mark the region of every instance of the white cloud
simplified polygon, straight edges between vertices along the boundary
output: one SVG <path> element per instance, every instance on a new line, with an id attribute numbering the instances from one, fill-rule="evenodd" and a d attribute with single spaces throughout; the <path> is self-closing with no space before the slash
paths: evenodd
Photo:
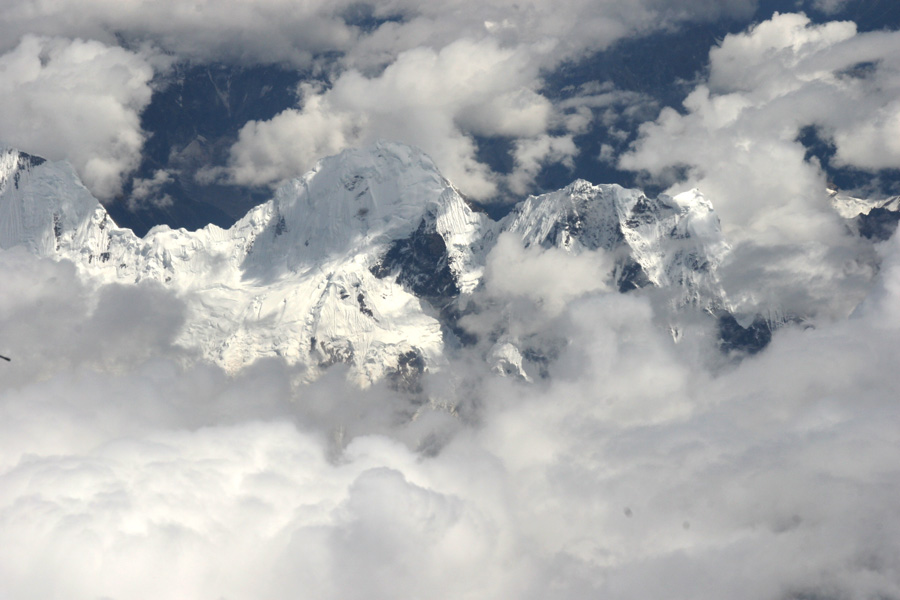
<path id="1" fill-rule="evenodd" d="M 19 149 L 51 159 L 70 159 L 86 184 L 99 198 L 108 199 L 120 193 L 124 177 L 139 165 L 144 136 L 138 116 L 150 100 L 151 92 L 149 85 L 154 70 L 141 56 L 117 47 L 106 46 L 100 42 L 26 36 L 18 46 L 0 57 L 0 140 Z"/>
<path id="2" fill-rule="evenodd" d="M 850 597 L 892 597 L 900 592 L 895 557 L 900 526 L 896 513 L 899 376 L 891 361 L 900 338 L 898 240 L 884 246 L 883 280 L 858 317 L 811 330 L 787 329 L 777 334 L 769 350 L 723 372 L 710 373 L 660 331 L 646 299 L 590 288 L 566 295 L 557 317 L 532 324 L 552 328 L 568 339 L 546 380 L 529 386 L 463 369 L 457 393 L 477 395 L 450 441 L 435 455 L 420 455 L 400 441 L 417 422 L 392 422 L 400 399 L 383 390 L 353 391 L 332 381 L 291 391 L 288 372 L 272 363 L 229 379 L 217 369 L 138 359 L 117 374 L 102 368 L 54 368 L 38 377 L 0 386 L 0 594 L 23 599 L 45 597 L 65 588 L 67 598 L 126 597 L 150 593 L 154 598 L 293 598 L 315 589 L 320 598 L 390 598 L 439 592 L 443 597 L 532 598 L 636 597 L 749 598 L 834 594 Z M 357 429 L 337 456 L 332 451 L 337 423 L 359 424 L 362 412 L 380 431 Z M 19 274 L 18 284 L 39 306 L 62 294 L 37 275 L 30 286 Z M 535 290 L 517 286 L 501 274 L 496 282 L 508 299 L 534 300 Z M 50 331 L 31 343 L 37 353 L 57 352 L 58 338 Z M 4 329 L 25 316 L 23 303 L 1 315 Z M 18 259 L 6 251 L 1 269 L 6 281 Z M 344 406 L 324 421 L 319 410 L 333 404 Z M 58 268 L 35 260 L 31 272 Z M 135 342 L 147 341 L 147 332 L 128 335 Z M 566 260 L 551 254 L 537 263 Z M 99 323 L 96 334 L 113 330 Z"/>
<path id="3" fill-rule="evenodd" d="M 347 52 L 352 65 L 389 64 L 399 53 L 423 46 L 441 48 L 460 38 L 491 35 L 505 45 L 526 45 L 553 38 L 560 40 L 561 51 L 569 55 L 604 47 L 619 38 L 640 31 L 672 26 L 687 20 L 712 20 L 725 16 L 749 17 L 757 0 L 680 2 L 677 7 L 660 0 L 625 2 L 617 0 L 568 0 L 564 2 L 497 0 L 488 3 L 461 0 L 433 3 L 398 0 L 361 3 L 354 0 L 293 2 L 289 0 L 259 0 L 251 3 L 216 0 L 188 5 L 176 0 L 61 0 L 36 6 L 25 0 L 11 0 L 0 19 L 0 38 L 11 48 L 22 35 L 31 33 L 54 36 L 89 38 L 115 44 L 117 35 L 131 41 L 149 41 L 166 51 L 199 61 L 240 60 L 247 62 L 287 62 L 307 66 L 315 55 L 327 52 Z M 370 32 L 346 24 L 344 16 L 353 14 L 392 19 Z"/>
<path id="4" fill-rule="evenodd" d="M 309 70 L 330 88 L 326 91 L 306 90 L 304 104 L 265 122 L 248 123 L 233 151 L 228 175 L 237 183 L 262 184 L 301 174 L 324 155 L 380 137 L 422 146 L 458 186 L 481 200 L 493 196 L 504 179 L 478 160 L 474 136 L 507 137 L 532 150 L 548 140 L 583 130 L 592 117 L 588 109 L 576 114 L 558 109 L 541 92 L 540 74 L 568 60 L 577 60 L 624 37 L 677 26 L 683 22 L 749 14 L 756 0 L 736 0 L 727 3 L 683 2 L 676 9 L 658 0 L 634 2 L 578 0 L 482 3 L 469 0 L 424 4 L 402 0 L 375 3 L 272 0 L 245 3 L 216 0 L 188 6 L 173 0 L 155 1 L 63 0 L 38 6 L 17 0 L 0 17 L 0 52 L 36 54 L 35 39 L 88 39 L 54 44 L 71 47 L 66 55 L 105 47 L 104 57 L 87 64 L 50 63 L 39 83 L 45 105 L 37 116 L 15 110 L 3 129 L 15 146 L 33 142 L 35 152 L 72 159 L 89 188 L 104 199 L 120 192 L 122 176 L 135 167 L 143 139 L 137 117 L 149 99 L 150 64 L 176 61 L 287 64 Z M 518 192 L 531 183 L 540 160 L 527 159 L 510 176 L 510 186 Z M 56 102 L 71 90 L 54 88 L 65 78 L 80 80 L 80 96 L 91 97 L 75 105 Z M 543 154 L 545 161 L 568 160 L 573 151 L 560 152 Z M 145 58 L 113 47 L 119 44 L 141 49 Z M 131 72 L 131 83 L 123 88 L 123 66 Z M 22 90 L 21 81 L 8 77 L 10 88 Z M 35 141 L 34 129 L 54 131 Z M 201 174 L 208 180 L 224 172 L 212 170 Z M 366 16 L 360 27 L 349 15 Z"/>
<path id="5" fill-rule="evenodd" d="M 854 166 L 867 170 L 896 169 L 900 163 L 900 102 L 887 102 L 879 108 L 875 108 L 867 120 L 849 127 L 841 127 L 835 131 L 834 138 L 837 148 L 836 158 L 839 164 Z"/>
<path id="6" fill-rule="evenodd" d="M 148 178 L 135 178 L 132 182 L 132 189 L 128 199 L 128 205 L 130 210 L 135 210 L 145 203 L 150 203 L 158 207 L 162 207 L 171 206 L 174 202 L 170 195 L 166 194 L 160 195 L 163 186 L 173 181 L 172 174 L 162 168 L 155 171 L 152 177 Z"/>
<path id="7" fill-rule="evenodd" d="M 82 283 L 72 263 L 53 263 L 37 259 L 19 248 L 0 253 L 0 267 L 6 284 L 0 292 L 0 354 L 14 358 L 16 365 L 3 379 L 7 383 L 30 379 L 70 367 L 88 366 L 121 371 L 152 356 L 169 353 L 173 357 L 186 355 L 185 351 L 172 347 L 173 341 L 184 320 L 184 304 L 169 292 L 153 285 L 127 286 L 105 286 L 98 291 Z"/>
<path id="8" fill-rule="evenodd" d="M 328 90 L 318 91 L 307 85 L 303 90 L 303 108 L 285 111 L 268 122 L 250 122 L 241 131 L 231 155 L 230 178 L 239 183 L 270 183 L 301 174 L 323 155 L 383 138 L 400 140 L 422 148 L 434 158 L 446 176 L 467 193 L 479 198 L 488 198 L 496 192 L 496 176 L 475 158 L 473 135 L 539 137 L 547 128 L 553 112 L 549 101 L 533 90 L 537 75 L 536 66 L 530 63 L 534 49 L 506 49 L 489 40 L 481 41 L 459 40 L 437 51 L 425 47 L 404 52 L 380 74 L 370 78 L 353 69 L 342 73 Z"/>
<path id="9" fill-rule="evenodd" d="M 445 175 L 466 194 L 482 200 L 493 198 L 502 184 L 515 194 L 525 194 L 545 164 L 560 164 L 571 167 L 578 150 L 572 136 L 584 132 L 595 118 L 594 111 L 612 128 L 631 106 L 648 107 L 647 99 L 637 94 L 620 92 L 609 86 L 585 86 L 555 105 L 540 93 L 540 66 L 554 50 L 554 45 L 544 42 L 529 46 L 506 47 L 487 37 L 480 40 L 460 39 L 438 50 L 423 47 L 403 52 L 379 74 L 368 76 L 355 68 L 342 72 L 327 90 L 308 84 L 301 85 L 301 108 L 287 110 L 267 122 L 249 122 L 241 131 L 237 143 L 232 147 L 229 166 L 207 171 L 205 177 L 224 176 L 238 184 L 272 184 L 300 174 L 312 167 L 318 158 L 379 139 L 399 140 L 419 147 L 431 155 Z M 477 158 L 476 136 L 513 139 L 513 168 L 509 174 L 497 174 Z"/>
<path id="10" fill-rule="evenodd" d="M 111 45 L 116 44 L 123 38 L 132 44 L 147 42 L 181 57 L 205 62 L 226 61 L 309 64 L 316 53 L 345 49 L 355 35 L 337 15 L 355 2 L 325 2 L 318 0 L 298 4 L 289 0 L 263 0 L 252 2 L 236 2 L 220 0 L 188 4 L 175 0 L 87 0 L 81 1 L 65 0 L 36 6 L 24 0 L 12 0 L 0 18 L 0 31 L 8 45 L 26 34 L 34 34 L 98 40 Z"/>
<path id="11" fill-rule="evenodd" d="M 673 182 L 670 193 L 697 186 L 711 198 L 722 221 L 723 229 L 735 246 L 731 264 L 723 268 L 725 276 L 747 290 L 746 281 L 753 281 L 754 262 L 766 255 L 779 257 L 772 263 L 757 263 L 772 275 L 769 281 L 781 280 L 788 286 L 805 279 L 810 297 L 781 307 L 785 312 L 809 313 L 830 302 L 831 286 L 854 287 L 865 274 L 854 267 L 855 241 L 845 235 L 842 223 L 832 211 L 825 195 L 825 176 L 816 161 L 805 162 L 805 149 L 797 139 L 801 128 L 812 125 L 836 142 L 838 162 L 867 170 L 900 164 L 891 133 L 900 81 L 897 57 L 900 49 L 900 34 L 893 32 L 857 34 L 854 23 L 840 22 L 813 25 L 805 15 L 780 14 L 744 33 L 727 36 L 720 45 L 710 51 L 710 79 L 698 85 L 684 102 L 684 112 L 665 108 L 654 122 L 644 124 L 632 149 L 620 158 L 619 167 L 644 171 L 659 180 Z M 783 286 L 771 294 L 787 301 Z M 767 296 L 767 290 L 757 290 L 760 297 Z"/>
<path id="12" fill-rule="evenodd" d="M 801 128 L 813 124 L 835 139 L 838 159 L 844 164 L 872 170 L 900 163 L 900 158 L 890 138 L 897 105 L 894 99 L 900 85 L 900 63 L 896 58 L 900 49 L 900 33 L 857 33 L 853 22 L 835 22 L 814 26 L 805 15 L 783 14 L 762 23 L 745 33 L 727 36 L 719 47 L 710 50 L 710 80 L 697 86 L 684 102 L 685 113 L 666 108 L 655 122 L 644 124 L 634 149 L 621 158 L 621 166 L 661 175 L 668 167 L 688 166 L 688 179 L 676 187 L 699 187 L 712 197 L 729 233 L 756 237 L 764 229 L 781 228 L 785 239 L 818 239 L 834 235 L 834 227 L 825 216 L 829 208 L 822 201 L 823 175 L 816 165 L 803 162 L 805 150 L 796 139 Z M 852 69 L 861 63 L 874 63 L 870 72 L 854 75 Z"/>
<path id="13" fill-rule="evenodd" d="M 673 4 L 664 0 L 641 0 L 630 2 L 615 0 L 567 0 L 562 2 L 497 0 L 487 3 L 462 0 L 425 4 L 411 0 L 398 0 L 376 5 L 376 14 L 400 14 L 408 17 L 404 22 L 386 24 L 361 41 L 348 58 L 355 65 L 376 65 L 385 58 L 410 49 L 423 46 L 442 47 L 462 37 L 476 38 L 491 36 L 505 46 L 527 46 L 554 40 L 553 60 L 580 57 L 589 52 L 604 48 L 619 39 L 636 34 L 676 27 L 686 21 L 711 21 L 724 17 L 750 17 L 756 6 L 756 0 L 736 0 L 732 2 L 715 2 L 708 0 L 695 0 Z"/>
<path id="14" fill-rule="evenodd" d="M 266 122 L 251 121 L 240 130 L 238 140 L 231 150 L 231 167 L 226 171 L 221 168 L 214 168 L 201 171 L 201 178 L 213 178 L 226 175 L 233 181 L 245 185 L 263 185 L 301 174 L 312 167 L 318 159 L 334 154 L 347 147 L 352 147 L 360 142 L 359 133 L 366 116 L 328 110 L 325 101 L 312 86 L 306 84 L 302 87 L 305 100 L 303 110 L 288 109 Z"/>
<path id="15" fill-rule="evenodd" d="M 547 164 L 561 164 L 571 169 L 575 166 L 573 160 L 578 153 L 578 149 L 571 135 L 554 136 L 542 135 L 536 138 L 518 140 L 513 151 L 513 156 L 515 163 L 515 170 L 507 177 L 507 184 L 512 192 L 517 195 L 526 195 L 531 185 L 543 166 Z"/>
<path id="16" fill-rule="evenodd" d="M 613 263 L 601 250 L 572 255 L 557 248 L 524 248 L 515 234 L 504 233 L 497 240 L 496 244 L 487 257 L 484 279 L 485 290 L 489 296 L 504 299 L 519 297 L 526 298 L 540 306 L 547 316 L 556 317 L 572 300 L 589 293 L 608 290 Z M 520 266 L 524 264 L 529 266 L 524 271 Z"/>

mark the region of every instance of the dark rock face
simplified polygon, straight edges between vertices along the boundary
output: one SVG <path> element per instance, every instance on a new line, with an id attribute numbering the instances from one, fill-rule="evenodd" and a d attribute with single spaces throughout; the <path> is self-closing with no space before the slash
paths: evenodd
<path id="1" fill-rule="evenodd" d="M 35 167 L 40 165 L 46 162 L 45 159 L 38 156 L 32 155 L 23 152 L 19 152 L 19 164 L 20 168 L 25 167 Z"/>
<path id="2" fill-rule="evenodd" d="M 40 165 L 46 161 L 43 158 L 22 152 L 19 152 L 17 160 L 17 167 L 13 174 L 13 186 L 18 189 L 23 171 L 27 171 L 32 168 Z"/>
<path id="3" fill-rule="evenodd" d="M 449 333 L 460 344 L 464 346 L 471 346 L 478 343 L 478 336 L 460 325 L 460 321 L 462 317 L 474 309 L 470 307 L 468 311 L 461 311 L 457 302 L 449 301 L 443 304 L 440 308 L 440 321 L 444 330 L 446 337 L 450 339 Z M 471 305 L 475 304 L 470 302 Z"/>
<path id="4" fill-rule="evenodd" d="M 626 225 L 631 228 L 635 228 L 658 221 L 668 207 L 657 199 L 651 199 L 643 195 L 633 207 L 626 221 Z"/>
<path id="5" fill-rule="evenodd" d="M 867 214 L 860 214 L 856 219 L 860 235 L 868 239 L 879 241 L 884 241 L 890 238 L 896 230 L 900 221 L 900 212 L 890 210 L 883 208 L 874 208 Z"/>
<path id="6" fill-rule="evenodd" d="M 758 316 L 748 327 L 742 327 L 731 313 L 724 312 L 719 314 L 717 319 L 719 339 L 719 346 L 723 353 L 728 354 L 734 353 L 752 355 L 761 351 L 770 343 L 772 336 L 772 326 L 765 320 Z"/>
<path id="7" fill-rule="evenodd" d="M 395 241 L 377 264 L 370 269 L 377 278 L 394 277 L 397 282 L 414 294 L 431 305 L 438 313 L 438 317 L 447 339 L 464 346 L 477 344 L 477 336 L 459 325 L 463 314 L 457 302 L 460 290 L 449 264 L 449 258 L 445 241 L 436 230 L 434 223 L 424 219 L 410 237 Z M 405 373 L 413 366 L 415 362 L 409 362 L 399 370 Z M 409 378 L 402 376 L 403 381 Z"/>
<path id="8" fill-rule="evenodd" d="M 388 375 L 390 385 L 392 389 L 403 392 L 414 394 L 420 394 L 423 390 L 421 379 L 426 369 L 425 359 L 418 350 L 414 349 L 400 355 L 398 358 L 398 364 L 397 369 Z"/>
<path id="9" fill-rule="evenodd" d="M 283 234 L 287 231 L 287 227 L 285 219 L 282 214 L 277 221 L 274 230 L 274 236 L 277 237 Z"/>
<path id="10" fill-rule="evenodd" d="M 621 264 L 617 264 L 615 276 L 618 290 L 621 294 L 637 289 L 645 287 L 651 284 L 650 280 L 646 273 L 639 263 L 630 258 L 621 261 Z"/>
<path id="11" fill-rule="evenodd" d="M 360 312 L 365 315 L 369 317 L 374 319 L 374 314 L 372 310 L 368 306 L 365 300 L 365 297 L 363 293 L 358 293 L 357 298 L 357 303 L 359 307 Z"/>
<path id="12" fill-rule="evenodd" d="M 318 344 L 320 355 L 319 367 L 324 369 L 340 363 L 349 364 L 353 364 L 355 353 L 353 347 L 349 342 L 343 341 L 342 342 L 322 343 Z"/>
<path id="13" fill-rule="evenodd" d="M 450 268 L 446 245 L 443 239 L 435 229 L 433 224 L 428 224 L 424 219 L 416 230 L 410 237 L 394 242 L 378 264 L 370 270 L 376 277 L 381 278 L 396 275 L 396 281 L 419 297 L 429 299 L 445 298 L 450 299 L 459 295 L 459 288 Z"/>

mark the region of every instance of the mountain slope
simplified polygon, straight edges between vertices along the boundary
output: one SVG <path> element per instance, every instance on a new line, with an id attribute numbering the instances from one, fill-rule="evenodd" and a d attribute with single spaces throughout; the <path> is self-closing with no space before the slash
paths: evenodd
<path id="1" fill-rule="evenodd" d="M 396 241 L 411 238 L 417 231 L 431 230 L 443 240 L 444 258 L 455 289 L 470 289 L 479 277 L 472 247 L 489 219 L 473 212 L 425 155 L 404 145 L 381 143 L 365 151 L 350 151 L 323 161 L 312 172 L 281 187 L 273 200 L 258 206 L 227 231 L 212 225 L 195 232 L 155 227 L 142 240 L 126 229 L 117 228 L 100 204 L 90 196 L 66 163 L 47 163 L 10 150 L 3 155 L 0 200 L 0 247 L 24 246 L 39 256 L 74 261 L 83 275 L 98 282 L 156 281 L 177 291 L 188 303 L 190 314 L 179 343 L 200 348 L 205 357 L 233 371 L 263 356 L 281 356 L 291 362 L 306 364 L 310 379 L 335 362 L 349 363 L 358 382 L 364 384 L 396 371 L 402 360 L 438 364 L 441 359 L 444 332 L 434 310 L 401 284 L 407 276 L 401 265 L 384 264 L 379 260 Z"/>
<path id="2" fill-rule="evenodd" d="M 580 179 L 561 190 L 526 200 L 500 224 L 503 230 L 513 232 L 521 237 L 525 246 L 555 247 L 576 254 L 586 250 L 602 249 L 613 254 L 616 266 L 614 276 L 616 287 L 623 292 L 651 285 L 662 287 L 676 286 L 683 291 L 682 302 L 697 304 L 720 303 L 722 294 L 715 277 L 715 269 L 729 250 L 710 202 L 695 190 L 673 197 L 662 195 L 652 200 L 640 191 L 615 185 L 594 185 Z"/>
<path id="3" fill-rule="evenodd" d="M 858 198 L 839 193 L 837 190 L 829 190 L 832 206 L 843 218 L 847 219 L 850 227 L 853 231 L 865 238 L 880 241 L 884 241 L 891 237 L 896 230 L 900 219 L 900 196 L 894 196 L 878 200 L 871 200 Z"/>
<path id="4" fill-rule="evenodd" d="M 594 250 L 608 253 L 614 266 L 606 283 L 622 292 L 652 288 L 665 300 L 674 321 L 685 310 L 718 318 L 722 349 L 756 351 L 767 343 L 769 332 L 744 328 L 730 315 L 717 270 L 730 251 L 711 203 L 696 190 L 673 196 L 647 197 L 642 191 L 578 181 L 558 191 L 526 199 L 501 221 L 494 221 L 467 202 L 422 152 L 400 144 L 384 142 L 321 160 L 314 170 L 281 186 L 271 200 L 251 210 L 228 230 L 212 225 L 193 232 L 158 225 L 141 238 L 118 226 L 82 185 L 69 164 L 48 162 L 9 149 L 0 154 L 0 248 L 23 246 L 38 256 L 74 262 L 82 276 L 96 284 L 154 282 L 174 291 L 188 306 L 187 322 L 177 341 L 233 372 L 267 355 L 305 366 L 310 381 L 336 362 L 348 364 L 351 378 L 362 386 L 386 378 L 403 387 L 415 390 L 420 372 L 441 367 L 449 347 L 474 342 L 458 321 L 481 288 L 487 258 L 500 235 L 515 236 L 525 248 L 543 248 L 575 255 Z M 523 356 L 541 354 L 498 332 L 484 358 L 500 372 L 530 377 L 522 368 Z"/>

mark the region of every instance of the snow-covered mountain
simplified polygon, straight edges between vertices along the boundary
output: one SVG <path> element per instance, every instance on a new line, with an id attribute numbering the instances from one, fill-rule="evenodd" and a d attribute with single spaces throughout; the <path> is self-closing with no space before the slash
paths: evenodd
<path id="1" fill-rule="evenodd" d="M 841 193 L 837 190 L 831 188 L 828 192 L 833 207 L 843 218 L 847 219 L 851 229 L 856 233 L 867 238 L 877 240 L 886 240 L 894 233 L 900 220 L 900 196 L 893 196 L 876 200 L 858 198 Z"/>
<path id="2" fill-rule="evenodd" d="M 306 378 L 313 379 L 333 363 L 348 363 L 352 379 L 362 386 L 388 377 L 398 386 L 413 389 L 422 370 L 440 368 L 448 348 L 467 342 L 457 323 L 465 299 L 479 292 L 488 255 L 501 234 L 518 236 L 524 247 L 553 248 L 574 254 L 601 249 L 613 258 L 609 284 L 622 292 L 648 287 L 669 289 L 672 308 L 726 314 L 728 304 L 716 271 L 730 250 L 710 201 L 695 190 L 678 195 L 649 198 L 638 190 L 578 181 L 558 191 L 526 199 L 498 223 L 467 201 L 422 152 L 401 144 L 382 142 L 365 149 L 347 151 L 319 162 L 314 170 L 283 185 L 271 200 L 255 208 L 228 230 L 211 225 L 194 232 L 159 225 L 142 238 L 117 226 L 81 183 L 68 162 L 50 162 L 9 149 L 0 154 L 0 248 L 23 246 L 38 256 L 74 262 L 84 279 L 95 284 L 155 282 L 173 290 L 187 303 L 188 317 L 178 342 L 233 372 L 261 357 L 276 356 L 306 367 Z M 485 355 L 487 361 L 520 366 L 519 347 L 504 338 Z M 738 325 L 735 335 L 746 334 Z"/>
<path id="3" fill-rule="evenodd" d="M 729 250 L 710 202 L 697 189 L 672 197 L 663 195 L 651 200 L 639 190 L 621 188 L 617 185 L 594 185 L 580 179 L 562 190 L 526 199 L 502 222 L 501 229 L 519 234 L 525 246 L 555 247 L 577 254 L 584 250 L 604 249 L 615 256 L 614 280 L 618 290 L 624 292 L 649 285 L 662 287 L 677 286 L 683 293 L 684 303 L 720 304 L 722 299 L 715 275 L 715 269 Z"/>
<path id="4" fill-rule="evenodd" d="M 473 289 L 480 276 L 483 230 L 492 228 L 487 216 L 472 210 L 423 153 L 403 145 L 383 143 L 363 151 L 349 151 L 321 162 L 313 171 L 280 187 L 274 199 L 255 208 L 227 231 L 212 225 L 195 232 L 156 227 L 143 238 L 115 225 L 98 202 L 88 193 L 68 164 L 48 162 L 11 150 L 3 152 L 0 176 L 0 248 L 22 245 L 39 256 L 74 262 L 86 279 L 99 283 L 154 281 L 173 289 L 189 303 L 188 322 L 178 342 L 201 350 L 205 357 L 233 371 L 261 357 L 276 355 L 307 366 L 310 379 L 335 362 L 348 362 L 361 385 L 407 369 L 408 363 L 437 365 L 441 360 L 444 333 L 436 311 L 415 293 L 443 279 L 455 293 Z M 403 260 L 405 244 L 416 260 Z M 446 287 L 433 289 L 439 294 L 451 293 Z"/>

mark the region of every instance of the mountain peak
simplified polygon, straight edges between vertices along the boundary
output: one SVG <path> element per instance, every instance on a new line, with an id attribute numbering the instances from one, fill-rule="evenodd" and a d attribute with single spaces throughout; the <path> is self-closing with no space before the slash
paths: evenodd
<path id="1" fill-rule="evenodd" d="M 0 249 L 22 245 L 39 256 L 54 257 L 64 248 L 90 255 L 96 251 L 99 240 L 96 235 L 96 226 L 114 225 L 104 209 L 81 182 L 71 164 L 66 161 L 53 162 L 10 148 L 0 151 Z"/>
<path id="2" fill-rule="evenodd" d="M 349 150 L 319 161 L 313 170 L 280 186 L 271 200 L 257 206 L 227 230 L 211 225 L 196 231 L 155 227 L 143 239 L 117 226 L 79 181 L 69 163 L 49 163 L 9 149 L 0 154 L 0 247 L 24 245 L 40 256 L 72 260 L 84 276 L 107 282 L 156 281 L 180 295 L 187 304 L 186 324 L 177 342 L 234 371 L 266 355 L 305 365 L 310 380 L 337 361 L 349 364 L 351 378 L 363 385 L 388 377 L 415 389 L 417 371 L 436 368 L 444 359 L 447 335 L 465 338 L 456 321 L 465 303 L 456 300 L 474 292 L 481 284 L 488 255 L 501 232 L 515 233 L 523 245 L 559 249 L 572 254 L 595 251 L 611 254 L 614 284 L 623 292 L 645 287 L 667 288 L 676 306 L 693 305 L 707 309 L 725 304 L 715 270 L 728 249 L 711 204 L 697 189 L 674 196 L 649 197 L 639 190 L 578 180 L 563 189 L 527 199 L 499 223 L 471 208 L 425 153 L 401 143 L 378 142 L 366 148 Z M 522 374 L 523 356 L 509 339 L 486 358 Z"/>
<path id="3" fill-rule="evenodd" d="M 616 283 L 621 292 L 652 284 L 658 286 L 674 284 L 694 286 L 711 277 L 700 273 L 711 273 L 728 250 L 712 205 L 697 189 L 673 197 L 663 195 L 650 199 L 642 191 L 613 184 L 595 185 L 583 180 L 577 180 L 565 188 L 539 196 L 531 196 L 504 220 L 503 229 L 517 233 L 526 246 L 555 247 L 575 254 L 585 251 L 603 250 L 612 254 L 616 262 Z M 701 287 L 712 289 L 716 287 L 712 282 L 704 282 Z M 693 302 L 698 293 L 688 292 L 688 300 Z"/>
<path id="4" fill-rule="evenodd" d="M 426 212 L 441 203 L 442 196 L 452 188 L 439 172 L 431 159 L 421 151 L 402 144 L 382 141 L 365 148 L 346 150 L 337 155 L 320 160 L 313 170 L 282 185 L 276 192 L 271 205 L 267 230 L 260 235 L 254 245 L 254 252 L 277 260 L 289 269 L 296 269 L 311 262 L 336 259 L 361 252 L 367 248 L 407 236 L 415 231 Z"/>

